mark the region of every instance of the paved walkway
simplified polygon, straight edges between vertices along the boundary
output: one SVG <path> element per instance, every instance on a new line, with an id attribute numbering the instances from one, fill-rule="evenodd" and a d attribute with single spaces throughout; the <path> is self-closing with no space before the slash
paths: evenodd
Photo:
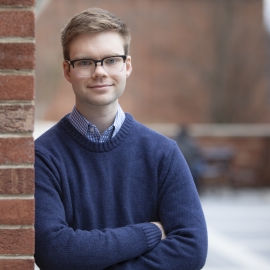
<path id="1" fill-rule="evenodd" d="M 209 249 L 207 261 L 204 270 L 270 270 L 270 189 L 262 190 L 220 190 L 213 192 L 206 192 L 201 194 L 201 199 L 207 222 L 209 235 Z"/>

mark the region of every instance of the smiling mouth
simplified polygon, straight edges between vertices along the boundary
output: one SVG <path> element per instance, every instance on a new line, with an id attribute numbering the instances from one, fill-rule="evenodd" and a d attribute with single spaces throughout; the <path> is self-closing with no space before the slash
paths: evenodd
<path id="1" fill-rule="evenodd" d="M 104 84 L 100 85 L 96 85 L 88 86 L 90 88 L 101 88 L 99 89 L 104 88 L 110 87 L 113 85 L 111 84 Z"/>

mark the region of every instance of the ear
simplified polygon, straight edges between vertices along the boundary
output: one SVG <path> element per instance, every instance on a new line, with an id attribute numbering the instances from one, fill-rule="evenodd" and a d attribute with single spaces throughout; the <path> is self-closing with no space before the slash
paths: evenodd
<path id="1" fill-rule="evenodd" d="M 67 61 L 63 61 L 63 63 L 62 63 L 64 75 L 67 81 L 71 83 L 70 70 L 70 65 Z"/>
<path id="2" fill-rule="evenodd" d="M 126 77 L 128 78 L 130 75 L 132 71 L 131 56 L 127 56 L 126 63 Z"/>

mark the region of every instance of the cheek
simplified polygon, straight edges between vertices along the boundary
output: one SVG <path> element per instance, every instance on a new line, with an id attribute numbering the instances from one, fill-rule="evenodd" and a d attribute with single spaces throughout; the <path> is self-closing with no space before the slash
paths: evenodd
<path id="1" fill-rule="evenodd" d="M 126 84 L 127 73 L 126 72 L 122 72 L 124 73 L 119 74 L 116 79 L 116 81 L 117 81 L 119 85 L 123 86 L 127 85 Z"/>
<path id="2" fill-rule="evenodd" d="M 76 77 L 72 77 L 72 84 L 77 85 L 83 86 L 86 82 L 86 79 L 84 78 Z"/>
<path id="3" fill-rule="evenodd" d="M 85 79 L 80 79 L 76 78 L 75 80 L 74 77 L 71 81 L 72 87 L 75 93 L 76 92 L 80 92 L 86 87 L 86 83 Z"/>
<path id="4" fill-rule="evenodd" d="M 125 76 L 127 75 L 124 75 L 124 77 L 119 78 L 118 83 L 118 91 L 122 93 L 124 91 L 126 84 L 126 77 Z"/>

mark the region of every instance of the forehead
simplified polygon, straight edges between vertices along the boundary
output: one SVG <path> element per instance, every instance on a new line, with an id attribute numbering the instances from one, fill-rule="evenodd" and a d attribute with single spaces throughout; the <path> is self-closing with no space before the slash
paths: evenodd
<path id="1" fill-rule="evenodd" d="M 108 32 L 94 33 L 86 33 L 80 34 L 74 37 L 70 44 L 69 49 L 70 58 L 72 59 L 85 57 L 94 58 L 100 59 L 100 58 L 112 55 L 117 55 L 124 54 L 124 41 L 122 37 L 119 33 L 112 31 L 106 31 Z"/>

